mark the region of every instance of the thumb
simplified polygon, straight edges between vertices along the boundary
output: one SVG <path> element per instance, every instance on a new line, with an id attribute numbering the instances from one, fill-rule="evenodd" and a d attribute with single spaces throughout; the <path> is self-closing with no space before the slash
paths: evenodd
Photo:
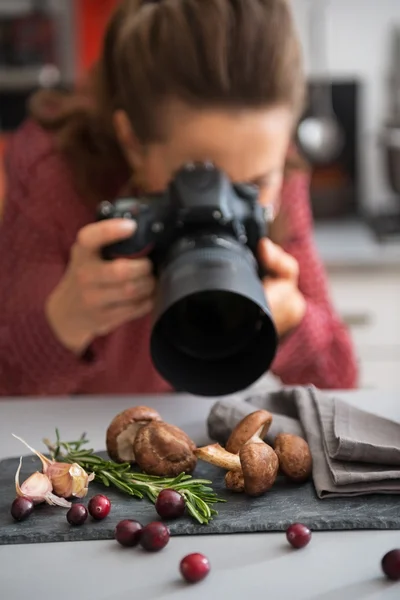
<path id="1" fill-rule="evenodd" d="M 294 280 L 297 281 L 299 273 L 299 267 L 296 259 L 287 253 L 279 246 L 267 238 L 263 238 L 259 243 L 258 252 L 259 259 L 264 268 L 269 274 L 278 278 Z"/>

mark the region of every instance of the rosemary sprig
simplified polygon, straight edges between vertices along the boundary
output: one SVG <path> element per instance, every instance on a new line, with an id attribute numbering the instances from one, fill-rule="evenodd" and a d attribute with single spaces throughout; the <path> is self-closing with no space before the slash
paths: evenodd
<path id="1" fill-rule="evenodd" d="M 93 472 L 97 481 L 108 487 L 114 487 L 127 494 L 140 499 L 147 497 L 151 502 L 155 503 L 159 493 L 164 489 L 172 489 L 179 492 L 184 498 L 188 514 L 201 524 L 208 524 L 217 513 L 213 505 L 227 500 L 219 498 L 210 486 L 211 481 L 202 479 L 193 479 L 191 475 L 182 473 L 174 478 L 159 477 L 133 471 L 129 463 L 116 463 L 105 459 L 95 454 L 93 449 L 84 448 L 89 442 L 84 434 L 76 441 L 65 442 L 61 440 L 59 430 L 56 428 L 56 440 L 54 444 L 47 439 L 43 440 L 48 449 L 53 460 L 61 462 L 76 463 L 88 472 Z"/>

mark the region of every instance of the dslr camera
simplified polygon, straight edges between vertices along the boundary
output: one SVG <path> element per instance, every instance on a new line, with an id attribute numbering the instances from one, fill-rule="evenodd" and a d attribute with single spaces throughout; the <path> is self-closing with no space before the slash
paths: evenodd
<path id="1" fill-rule="evenodd" d="M 130 238 L 102 248 L 102 255 L 105 260 L 146 254 L 152 261 L 158 282 L 156 305 L 150 340 L 150 354 L 156 370 L 176 390 L 202 396 L 221 396 L 244 390 L 267 372 L 276 354 L 278 338 L 261 280 L 265 274 L 257 260 L 257 247 L 260 239 L 268 235 L 265 211 L 258 202 L 258 192 L 255 187 L 243 184 L 233 184 L 223 172 L 211 165 L 187 165 L 179 171 L 165 192 L 137 197 L 123 197 L 111 202 L 104 202 L 99 206 L 98 220 L 117 218 L 135 219 L 138 228 Z"/>

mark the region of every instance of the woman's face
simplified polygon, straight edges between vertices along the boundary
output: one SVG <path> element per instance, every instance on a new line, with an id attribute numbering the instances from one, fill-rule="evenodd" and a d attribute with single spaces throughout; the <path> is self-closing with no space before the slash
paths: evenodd
<path id="1" fill-rule="evenodd" d="M 279 194 L 282 182 L 283 172 L 292 131 L 293 119 L 289 110 L 283 107 L 265 109 L 236 111 L 208 110 L 203 111 L 178 108 L 174 111 L 170 111 L 168 125 L 168 137 L 165 141 L 144 146 L 137 141 L 126 115 L 122 110 L 115 114 L 115 127 L 121 145 L 135 175 L 135 183 L 148 192 L 158 192 L 164 190 L 180 168 L 187 163 L 209 161 L 224 172 L 235 183 L 250 183 L 258 186 L 260 193 L 260 202 L 264 205 L 273 203 Z"/>

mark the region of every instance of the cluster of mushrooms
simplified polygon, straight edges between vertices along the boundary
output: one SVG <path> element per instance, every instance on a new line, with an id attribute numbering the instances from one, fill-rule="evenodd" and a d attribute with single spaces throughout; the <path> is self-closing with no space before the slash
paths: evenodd
<path id="1" fill-rule="evenodd" d="M 234 428 L 224 448 L 217 443 L 198 448 L 185 432 L 173 425 L 164 422 L 157 410 L 144 406 L 138 406 L 126 410 L 116 416 L 107 430 L 106 443 L 108 454 L 112 460 L 119 463 L 126 462 L 137 465 L 146 474 L 168 477 L 174 477 L 184 472 L 190 475 L 194 470 L 199 459 L 226 470 L 225 484 L 228 489 L 235 492 L 243 492 L 250 496 L 260 496 L 272 487 L 279 473 L 297 483 L 302 483 L 309 479 L 312 469 L 312 459 L 308 443 L 302 438 L 293 434 L 280 433 L 274 440 L 273 447 L 263 441 L 272 423 L 272 416 L 267 410 L 257 410 L 243 418 Z"/>
<path id="2" fill-rule="evenodd" d="M 145 474 L 168 477 L 175 477 L 182 473 L 191 474 L 197 465 L 196 444 L 179 428 L 163 421 L 159 413 L 154 409 L 144 406 L 136 406 L 119 413 L 113 420 L 108 428 L 106 436 L 106 445 L 108 454 L 113 461 L 120 463 L 127 462 L 137 465 Z"/>
<path id="3" fill-rule="evenodd" d="M 234 427 L 224 449 L 220 444 L 213 444 L 196 449 L 196 454 L 199 459 L 227 470 L 225 477 L 225 484 L 228 489 L 235 492 L 243 492 L 250 496 L 260 496 L 271 488 L 280 472 L 293 482 L 302 483 L 309 479 L 312 469 L 312 459 L 308 443 L 302 438 L 293 434 L 281 433 L 276 436 L 273 448 L 263 441 L 272 423 L 272 414 L 265 410 L 257 410 L 245 417 Z"/>

